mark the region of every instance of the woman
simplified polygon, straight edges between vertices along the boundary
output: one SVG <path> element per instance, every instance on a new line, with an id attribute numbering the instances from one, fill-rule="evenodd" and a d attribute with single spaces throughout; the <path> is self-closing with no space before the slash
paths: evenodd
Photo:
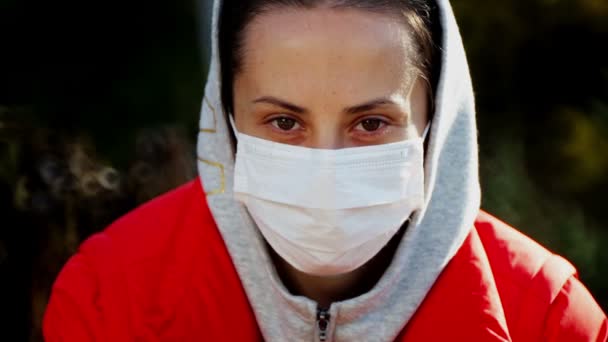
<path id="1" fill-rule="evenodd" d="M 214 6 L 212 62 L 202 111 L 198 150 L 200 179 L 148 203 L 85 242 L 57 279 L 43 324 L 46 341 L 515 341 L 604 341 L 608 335 L 607 318 L 577 278 L 573 266 L 480 209 L 475 118 L 472 88 L 461 39 L 448 1 L 398 0 L 227 0 Z"/>

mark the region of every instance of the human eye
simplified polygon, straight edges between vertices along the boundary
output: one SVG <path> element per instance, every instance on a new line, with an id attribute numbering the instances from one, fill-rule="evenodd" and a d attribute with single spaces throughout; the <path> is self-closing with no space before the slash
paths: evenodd
<path id="1" fill-rule="evenodd" d="M 387 121 L 380 118 L 373 117 L 371 118 L 365 118 L 360 121 L 353 129 L 358 132 L 356 133 L 372 134 L 376 133 L 384 129 L 388 125 Z"/>
<path id="2" fill-rule="evenodd" d="M 301 126 L 296 119 L 289 117 L 285 116 L 281 116 L 279 117 L 275 117 L 270 119 L 269 122 L 273 128 L 285 132 L 291 132 L 297 130 L 301 128 Z"/>

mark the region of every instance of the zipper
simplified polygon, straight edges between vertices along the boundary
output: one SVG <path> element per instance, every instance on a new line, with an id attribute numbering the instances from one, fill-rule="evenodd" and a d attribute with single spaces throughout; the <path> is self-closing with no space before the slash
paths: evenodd
<path id="1" fill-rule="evenodd" d="M 331 317 L 328 309 L 318 308 L 317 310 L 316 325 L 317 323 L 319 341 L 321 342 L 325 342 L 327 339 L 327 331 L 330 323 L 330 319 Z"/>

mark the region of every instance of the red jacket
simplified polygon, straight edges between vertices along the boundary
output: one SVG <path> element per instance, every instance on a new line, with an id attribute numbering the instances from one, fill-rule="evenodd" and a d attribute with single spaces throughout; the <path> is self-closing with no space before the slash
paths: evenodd
<path id="1" fill-rule="evenodd" d="M 145 205 L 119 220 L 103 232 L 90 237 L 67 263 L 56 281 L 43 322 L 44 335 L 47 342 L 77 342 L 100 341 L 122 342 L 145 341 L 262 341 L 260 331 L 237 274 L 207 205 L 200 181 L 196 180 Z M 574 268 L 565 260 L 552 254 L 530 239 L 482 211 L 466 241 L 441 275 L 412 319 L 402 331 L 399 341 L 606 341 L 608 334 L 608 320 L 585 287 L 577 280 Z"/>

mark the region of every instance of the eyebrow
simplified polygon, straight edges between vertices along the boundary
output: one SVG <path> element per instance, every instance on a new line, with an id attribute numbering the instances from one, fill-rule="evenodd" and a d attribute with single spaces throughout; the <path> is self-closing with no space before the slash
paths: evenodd
<path id="1" fill-rule="evenodd" d="M 390 105 L 398 105 L 395 102 L 387 98 L 378 98 L 373 100 L 357 105 L 346 108 L 342 111 L 348 114 L 357 114 L 363 112 L 369 111 L 381 106 Z M 253 103 L 266 103 L 281 107 L 292 112 L 299 114 L 307 114 L 309 111 L 306 109 L 297 105 L 288 102 L 271 96 L 263 96 L 253 101 Z"/>
<path id="2" fill-rule="evenodd" d="M 266 103 L 281 107 L 289 111 L 294 112 L 298 114 L 305 114 L 309 112 L 304 108 L 290 103 L 274 97 L 270 96 L 265 96 L 257 99 L 252 102 L 255 103 Z"/>
<path id="3" fill-rule="evenodd" d="M 354 106 L 346 108 L 343 112 L 350 114 L 357 114 L 363 112 L 369 111 L 381 106 L 390 105 L 397 105 L 395 102 L 387 98 L 378 98 L 359 105 Z"/>

